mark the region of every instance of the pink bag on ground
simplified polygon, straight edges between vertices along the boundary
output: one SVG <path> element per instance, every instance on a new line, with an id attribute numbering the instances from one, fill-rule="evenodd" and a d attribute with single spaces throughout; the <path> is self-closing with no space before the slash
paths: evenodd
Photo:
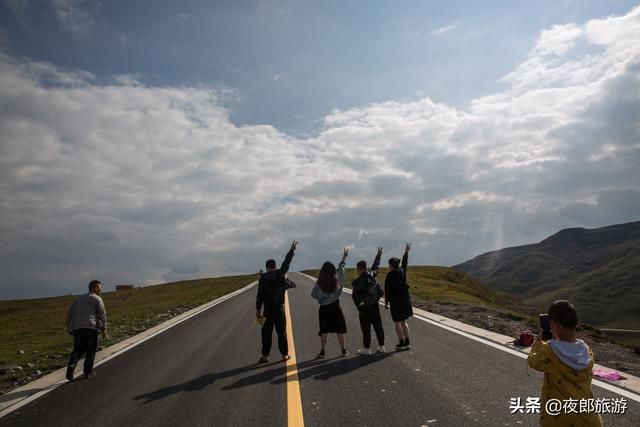
<path id="1" fill-rule="evenodd" d="M 602 378 L 613 381 L 622 379 L 621 378 L 621 374 L 615 371 L 606 371 L 599 369 L 593 369 L 593 375 Z"/>

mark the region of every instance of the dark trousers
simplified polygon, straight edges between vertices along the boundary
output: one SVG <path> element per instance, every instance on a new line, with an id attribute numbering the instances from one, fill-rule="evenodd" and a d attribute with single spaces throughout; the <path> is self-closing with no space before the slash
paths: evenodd
<path id="1" fill-rule="evenodd" d="M 378 343 L 380 346 L 384 345 L 384 332 L 378 303 L 369 305 L 359 308 L 359 316 L 360 324 L 363 336 L 363 342 L 364 348 L 370 348 L 371 340 L 371 326 L 373 326 L 377 339 Z"/>
<path id="2" fill-rule="evenodd" d="M 74 341 L 74 348 L 69 360 L 68 367 L 73 373 L 79 360 L 86 354 L 84 362 L 84 373 L 87 374 L 92 372 L 94 362 L 97 348 L 98 338 L 98 332 L 93 329 L 79 329 L 73 331 Z"/>
<path id="3" fill-rule="evenodd" d="M 262 327 L 262 355 L 266 357 L 270 352 L 272 344 L 272 335 L 274 326 L 278 337 L 278 346 L 280 353 L 284 356 L 288 354 L 288 344 L 286 332 L 286 318 L 284 308 L 283 306 L 269 311 L 265 311 L 265 322 Z"/>

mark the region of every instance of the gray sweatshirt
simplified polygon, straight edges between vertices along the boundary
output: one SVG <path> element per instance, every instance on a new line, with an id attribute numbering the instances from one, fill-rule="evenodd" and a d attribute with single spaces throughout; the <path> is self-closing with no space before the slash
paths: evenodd
<path id="1" fill-rule="evenodd" d="M 588 367 L 590 358 L 589 349 L 587 345 L 582 340 L 578 339 L 574 342 L 568 342 L 554 339 L 550 339 L 549 343 L 556 356 L 565 364 L 575 370 L 582 370 Z"/>
<path id="2" fill-rule="evenodd" d="M 337 273 L 338 283 L 338 287 L 335 291 L 331 293 L 327 293 L 322 290 L 317 283 L 315 285 L 311 293 L 311 296 L 316 299 L 317 299 L 320 305 L 327 305 L 333 303 L 339 299 L 342 293 L 344 282 L 345 265 L 346 265 L 345 261 L 341 261 L 338 266 L 336 273 Z"/>
<path id="3" fill-rule="evenodd" d="M 67 329 L 70 333 L 78 329 L 89 329 L 100 330 L 107 327 L 107 320 L 105 307 L 101 297 L 93 293 L 89 293 L 80 296 L 72 303 L 67 313 L 66 320 Z"/>

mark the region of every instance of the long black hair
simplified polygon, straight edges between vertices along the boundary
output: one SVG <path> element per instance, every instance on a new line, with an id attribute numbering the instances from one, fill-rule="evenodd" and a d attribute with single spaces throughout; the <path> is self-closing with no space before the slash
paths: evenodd
<path id="1" fill-rule="evenodd" d="M 328 261 L 322 265 L 320 270 L 317 283 L 322 291 L 326 293 L 332 293 L 336 290 L 338 285 L 337 281 L 336 272 L 336 268 L 334 264 Z"/>

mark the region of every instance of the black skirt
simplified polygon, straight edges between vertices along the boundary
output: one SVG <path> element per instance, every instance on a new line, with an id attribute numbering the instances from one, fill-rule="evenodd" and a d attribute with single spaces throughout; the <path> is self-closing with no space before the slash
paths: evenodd
<path id="1" fill-rule="evenodd" d="M 405 301 L 397 303 L 391 303 L 390 306 L 391 315 L 394 322 L 398 322 L 403 321 L 407 319 L 412 316 L 413 316 L 413 312 L 412 307 L 410 300 L 409 301 Z"/>
<path id="2" fill-rule="evenodd" d="M 338 300 L 333 303 L 325 305 L 321 305 L 319 311 L 319 320 L 320 330 L 317 335 L 329 333 L 335 333 L 346 334 L 347 331 L 345 319 Z"/>

